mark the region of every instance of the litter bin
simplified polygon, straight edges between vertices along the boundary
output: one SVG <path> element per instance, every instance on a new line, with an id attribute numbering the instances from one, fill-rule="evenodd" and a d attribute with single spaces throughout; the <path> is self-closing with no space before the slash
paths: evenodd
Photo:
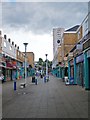
<path id="1" fill-rule="evenodd" d="M 65 77 L 65 84 L 68 85 L 70 84 L 69 81 L 68 77 Z"/>

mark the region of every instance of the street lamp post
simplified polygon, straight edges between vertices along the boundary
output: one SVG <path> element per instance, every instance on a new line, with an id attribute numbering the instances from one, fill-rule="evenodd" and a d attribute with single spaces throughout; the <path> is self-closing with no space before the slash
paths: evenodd
<path id="1" fill-rule="evenodd" d="M 23 43 L 25 46 L 25 86 L 27 81 L 26 80 L 27 75 L 26 64 L 26 50 L 28 43 Z"/>
<path id="2" fill-rule="evenodd" d="M 49 54 L 45 54 L 46 56 L 46 82 L 48 79 L 48 64 L 47 61 L 48 63 L 47 59 L 47 55 Z"/>

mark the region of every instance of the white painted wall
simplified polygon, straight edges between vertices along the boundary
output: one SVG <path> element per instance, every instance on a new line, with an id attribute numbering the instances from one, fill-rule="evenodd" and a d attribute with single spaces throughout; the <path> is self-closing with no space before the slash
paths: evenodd
<path id="1" fill-rule="evenodd" d="M 89 0 L 88 7 L 88 14 L 89 12 L 88 19 L 88 29 L 90 32 L 90 2 Z"/>
<path id="2" fill-rule="evenodd" d="M 16 51 L 17 47 L 16 49 L 14 45 L 12 45 L 12 43 L 7 40 L 8 39 L 2 38 L 2 51 L 4 54 L 16 59 Z M 10 48 L 11 48 L 11 49 L 10 50 Z"/>
<path id="3" fill-rule="evenodd" d="M 53 30 L 53 62 L 52 67 L 56 67 L 56 66 L 58 63 L 57 57 L 58 53 L 58 46 L 60 46 L 62 42 L 62 37 L 65 30 L 64 28 L 56 28 L 54 29 Z M 57 40 L 60 40 L 60 43 L 57 43 Z"/>

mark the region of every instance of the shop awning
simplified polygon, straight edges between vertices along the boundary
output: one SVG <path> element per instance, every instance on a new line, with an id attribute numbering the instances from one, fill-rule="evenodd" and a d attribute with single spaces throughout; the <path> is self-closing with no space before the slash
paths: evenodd
<path id="1" fill-rule="evenodd" d="M 6 68 L 16 69 L 16 66 L 9 62 L 6 64 Z"/>

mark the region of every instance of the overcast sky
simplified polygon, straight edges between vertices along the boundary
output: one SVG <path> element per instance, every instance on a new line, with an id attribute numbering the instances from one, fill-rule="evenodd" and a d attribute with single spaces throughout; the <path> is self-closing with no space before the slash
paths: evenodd
<path id="1" fill-rule="evenodd" d="M 35 53 L 35 60 L 38 60 L 38 58 L 42 57 L 44 61 L 46 52 L 48 55 L 48 59 L 51 60 L 53 59 L 53 41 L 52 32 L 53 28 L 62 27 L 66 29 L 67 29 L 81 23 L 87 14 L 88 10 L 88 3 L 86 2 L 18 2 L 19 0 L 16 2 L 15 1 L 17 0 L 12 0 L 14 2 L 5 2 L 5 0 L 4 0 L 2 4 L 2 22 L 3 34 L 6 34 L 9 39 L 10 37 L 12 41 L 13 41 L 19 46 L 20 50 L 20 51 L 24 51 L 24 49 L 25 49 L 23 44 L 24 42 L 28 42 L 27 51 L 31 51 Z M 10 0 L 8 0 L 6 1 L 12 1 Z"/>

